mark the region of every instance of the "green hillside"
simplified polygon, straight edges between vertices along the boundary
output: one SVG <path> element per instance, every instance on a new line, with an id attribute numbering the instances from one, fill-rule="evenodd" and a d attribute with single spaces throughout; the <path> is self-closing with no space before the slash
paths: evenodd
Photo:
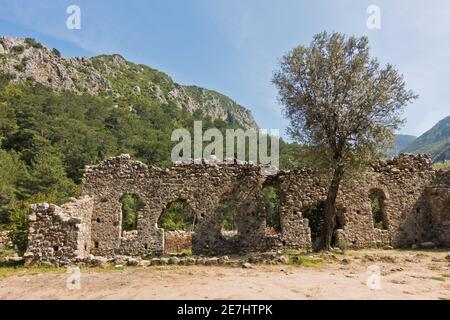
<path id="1" fill-rule="evenodd" d="M 416 139 L 407 146 L 400 151 L 404 152 L 415 153 L 417 154 L 422 153 L 426 153 L 431 154 L 434 162 L 442 162 L 450 159 L 450 116 L 447 117 L 438 122 L 435 126 Z"/>

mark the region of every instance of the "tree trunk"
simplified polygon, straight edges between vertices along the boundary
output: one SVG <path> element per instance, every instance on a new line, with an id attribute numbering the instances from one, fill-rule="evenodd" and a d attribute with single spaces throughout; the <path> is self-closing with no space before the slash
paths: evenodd
<path id="1" fill-rule="evenodd" d="M 326 202 L 325 207 L 324 220 L 324 224 L 322 234 L 322 242 L 321 240 L 323 250 L 327 251 L 331 251 L 331 242 L 336 222 L 336 201 L 340 185 L 344 172 L 343 166 L 338 164 L 334 170 L 332 180 L 329 188 Z"/>

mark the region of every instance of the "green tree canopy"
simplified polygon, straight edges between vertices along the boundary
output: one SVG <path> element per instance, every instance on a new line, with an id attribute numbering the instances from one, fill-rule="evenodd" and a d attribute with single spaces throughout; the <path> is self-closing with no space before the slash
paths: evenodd
<path id="1" fill-rule="evenodd" d="M 27 182 L 29 190 L 34 194 L 42 194 L 48 197 L 53 197 L 59 200 L 59 202 L 64 202 L 70 197 L 76 194 L 77 186 L 72 180 L 67 177 L 61 158 L 57 153 L 51 150 L 42 150 L 37 156 L 35 160 L 33 160 L 28 181 Z"/>
<path id="2" fill-rule="evenodd" d="M 333 171 L 327 197 L 322 247 L 329 250 L 336 217 L 335 203 L 340 184 L 345 172 L 357 164 L 366 162 L 378 153 L 381 148 L 390 145 L 394 131 L 403 123 L 400 115 L 403 107 L 417 97 L 412 91 L 406 89 L 404 79 L 392 65 L 381 66 L 377 59 L 370 57 L 368 39 L 364 37 L 358 38 L 337 33 L 329 34 L 325 32 L 316 35 L 308 47 L 298 46 L 286 54 L 281 61 L 280 70 L 275 73 L 273 81 L 278 89 L 280 100 L 284 107 L 284 115 L 291 121 L 287 132 L 296 141 L 314 150 L 316 164 Z"/>

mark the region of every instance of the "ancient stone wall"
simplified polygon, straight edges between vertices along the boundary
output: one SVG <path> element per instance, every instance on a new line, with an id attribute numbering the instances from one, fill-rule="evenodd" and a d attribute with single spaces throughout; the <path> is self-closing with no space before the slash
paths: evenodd
<path id="1" fill-rule="evenodd" d="M 307 169 L 279 172 L 274 175 L 267 175 L 268 167 L 241 163 L 219 164 L 212 162 L 183 164 L 164 170 L 131 160 L 128 155 L 122 155 L 86 168 L 81 189 L 83 200 L 60 207 L 40 205 L 33 207 L 30 222 L 30 242 L 27 254 L 29 260 L 54 262 L 57 256 L 68 260 L 87 253 L 107 257 L 118 255 L 137 256 L 150 253 L 164 252 L 164 230 L 157 225 L 163 211 L 173 202 L 180 201 L 188 204 L 194 212 L 196 224 L 192 237 L 192 250 L 194 254 L 216 255 L 237 254 L 275 249 L 283 245 L 304 248 L 312 248 L 311 227 L 306 213 L 325 202 L 329 177 Z M 381 160 L 374 162 L 368 172 L 356 175 L 344 184 L 338 194 L 337 205 L 338 220 L 334 243 L 356 248 L 382 246 L 404 247 L 431 241 L 438 245 L 448 245 L 450 237 L 449 188 L 449 172 L 436 172 L 432 167 L 430 157 L 404 154 L 391 160 Z M 281 230 L 278 234 L 266 233 L 266 214 L 261 192 L 264 187 L 274 187 L 279 196 L 279 210 Z M 137 216 L 136 230 L 122 230 L 122 196 L 136 194 L 144 204 Z M 235 232 L 222 232 L 220 206 L 230 200 L 235 202 Z M 374 194 L 381 198 L 382 226 L 374 224 L 370 197 Z"/>
<path id="2" fill-rule="evenodd" d="M 389 239 L 393 247 L 408 247 L 412 245 L 426 241 L 431 231 L 431 226 L 428 221 L 429 212 L 427 200 L 425 196 L 426 188 L 434 181 L 436 174 L 432 166 L 431 157 L 424 155 L 417 156 L 405 154 L 392 160 L 386 161 L 378 161 L 374 167 L 378 174 L 377 179 L 377 183 L 384 186 L 385 190 L 384 192 L 389 193 L 388 199 L 385 203 L 385 207 Z"/>
<path id="3" fill-rule="evenodd" d="M 187 252 L 192 250 L 192 232 L 188 231 L 180 230 L 173 231 L 164 231 L 164 253 L 174 253 L 172 254 L 183 252 Z"/>
<path id="4" fill-rule="evenodd" d="M 426 189 L 436 177 L 429 156 L 417 156 L 405 154 L 392 160 L 382 160 L 374 162 L 370 171 L 363 174 L 358 174 L 350 181 L 342 185 L 337 198 L 337 219 L 341 229 L 338 232 L 340 238 L 345 241 L 348 247 L 391 246 L 406 246 L 419 242 L 427 240 L 431 227 L 425 224 L 427 209 L 427 200 L 424 195 Z M 329 179 L 310 170 L 305 169 L 288 172 L 282 172 L 268 181 L 271 185 L 276 185 L 280 190 L 281 195 L 280 212 L 282 224 L 282 240 L 287 245 L 306 247 L 311 247 L 311 238 L 308 220 L 304 216 L 304 212 L 317 207 L 326 200 Z M 382 210 L 384 214 L 386 229 L 375 228 L 373 220 L 370 197 L 371 193 L 377 193 L 384 198 Z"/>
<path id="5" fill-rule="evenodd" d="M 29 220 L 28 246 L 24 256 L 26 266 L 35 263 L 41 264 L 64 265 L 69 264 L 77 259 L 80 259 L 88 255 L 91 249 L 91 220 L 94 201 L 89 197 L 85 197 L 70 202 L 60 207 L 55 205 L 51 205 L 44 203 L 31 206 Z"/>
<path id="6" fill-rule="evenodd" d="M 429 207 L 428 212 L 430 215 L 428 219 L 431 230 L 428 240 L 443 246 L 450 246 L 450 171 L 437 171 L 437 177 L 431 186 L 426 188 L 425 200 Z"/>
<path id="7" fill-rule="evenodd" d="M 260 188 L 266 177 L 260 174 L 261 166 L 233 164 L 228 165 L 208 164 L 193 164 L 176 166 L 166 170 L 146 165 L 140 162 L 130 160 L 128 155 L 107 160 L 98 165 L 86 169 L 82 186 L 82 194 L 95 197 L 92 229 L 93 253 L 99 255 L 125 254 L 138 255 L 151 251 L 163 252 L 163 229 L 158 227 L 158 220 L 164 209 L 174 201 L 183 201 L 188 203 L 195 213 L 197 222 L 192 241 L 193 251 L 201 254 L 236 253 L 267 249 L 282 244 L 279 240 L 265 235 L 265 215 L 258 200 Z M 136 194 L 145 204 L 144 208 L 139 212 L 136 232 L 125 236 L 122 230 L 121 198 L 128 194 Z M 220 204 L 231 199 L 236 200 L 236 225 L 238 232 L 234 237 L 228 237 L 221 232 L 219 208 Z"/>

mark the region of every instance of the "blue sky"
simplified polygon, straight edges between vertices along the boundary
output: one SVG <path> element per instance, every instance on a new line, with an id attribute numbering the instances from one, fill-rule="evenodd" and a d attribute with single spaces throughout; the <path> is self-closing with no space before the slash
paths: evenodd
<path id="1" fill-rule="evenodd" d="M 119 53 L 131 61 L 148 65 L 166 72 L 177 82 L 184 84 L 194 84 L 222 92 L 251 110 L 260 126 L 267 129 L 278 128 L 283 132 L 288 122 L 281 115 L 281 108 L 276 99 L 277 93 L 271 82 L 272 74 L 276 70 L 280 57 L 291 48 L 301 44 L 307 45 L 314 34 L 323 31 L 337 31 L 359 36 L 368 35 L 373 55 L 383 63 L 391 62 L 403 73 L 408 86 L 419 94 L 420 98 L 406 108 L 404 115 L 408 120 L 400 133 L 420 135 L 450 113 L 450 1 L 444 0 L 425 1 L 417 0 L 331 0 L 327 1 L 275 0 L 81 0 L 62 0 L 0 0 L 0 34 L 22 37 L 32 36 L 49 47 L 58 47 L 64 56 L 93 55 L 105 53 Z M 67 30 L 66 25 L 66 8 L 73 3 L 81 8 L 81 30 Z M 365 24 L 369 15 L 366 11 L 369 5 L 378 5 L 381 10 L 381 30 L 369 30 Z"/>

